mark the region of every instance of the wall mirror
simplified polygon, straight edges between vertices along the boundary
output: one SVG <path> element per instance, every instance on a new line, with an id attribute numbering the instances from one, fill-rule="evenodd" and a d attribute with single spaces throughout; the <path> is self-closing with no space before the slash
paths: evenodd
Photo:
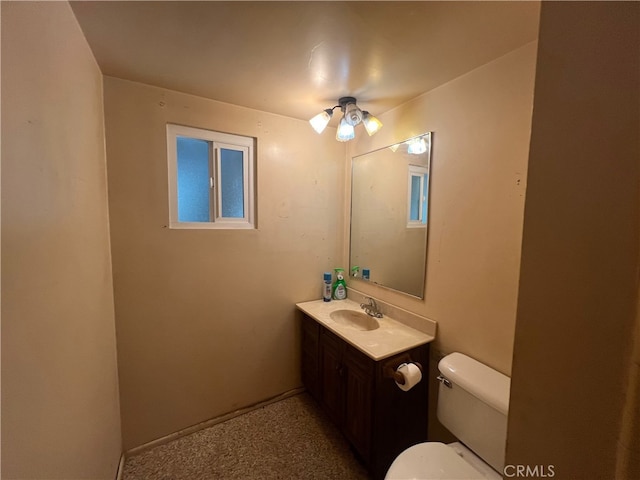
<path id="1" fill-rule="evenodd" d="M 357 156 L 352 158 L 352 172 L 350 258 L 351 275 L 370 282 L 420 298 L 424 296 L 429 216 L 429 188 L 432 133 L 428 132 L 399 143 Z"/>

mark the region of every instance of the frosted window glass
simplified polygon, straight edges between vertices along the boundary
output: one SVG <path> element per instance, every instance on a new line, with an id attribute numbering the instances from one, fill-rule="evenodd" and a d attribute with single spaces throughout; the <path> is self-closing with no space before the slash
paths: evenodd
<path id="1" fill-rule="evenodd" d="M 177 137 L 177 185 L 178 207 L 178 221 L 183 222 L 210 222 L 210 201 L 209 142 L 202 140 L 185 137 Z"/>
<path id="2" fill-rule="evenodd" d="M 243 151 L 220 148 L 221 204 L 221 216 L 228 218 L 244 218 L 244 187 L 243 156 Z"/>

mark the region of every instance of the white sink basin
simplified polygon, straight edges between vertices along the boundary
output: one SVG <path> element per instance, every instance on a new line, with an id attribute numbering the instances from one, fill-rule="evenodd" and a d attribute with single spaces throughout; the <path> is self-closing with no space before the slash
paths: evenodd
<path id="1" fill-rule="evenodd" d="M 354 310 L 343 309 L 332 311 L 329 316 L 333 320 L 339 324 L 363 331 L 371 331 L 379 328 L 379 322 L 374 318 L 366 314 L 366 313 Z"/>

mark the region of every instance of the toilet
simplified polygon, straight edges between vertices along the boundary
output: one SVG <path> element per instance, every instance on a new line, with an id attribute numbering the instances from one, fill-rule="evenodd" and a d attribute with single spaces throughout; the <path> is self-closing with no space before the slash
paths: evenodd
<path id="1" fill-rule="evenodd" d="M 510 378 L 461 353 L 453 353 L 443 358 L 438 365 L 440 373 L 437 412 L 438 420 L 461 441 L 450 444 L 427 442 L 414 445 L 401 453 L 388 469 L 385 480 L 431 479 L 436 480 L 458 479 L 462 480 L 481 479 L 501 480 L 504 464 L 510 384 Z"/>

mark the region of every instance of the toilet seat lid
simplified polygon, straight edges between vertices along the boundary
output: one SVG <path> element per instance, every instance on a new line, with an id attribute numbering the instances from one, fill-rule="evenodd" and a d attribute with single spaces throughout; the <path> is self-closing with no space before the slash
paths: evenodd
<path id="1" fill-rule="evenodd" d="M 412 446 L 400 454 L 394 461 L 388 471 L 385 480 L 436 480 L 481 480 L 486 478 L 483 474 L 474 468 L 447 445 L 437 442 L 427 442 Z"/>

